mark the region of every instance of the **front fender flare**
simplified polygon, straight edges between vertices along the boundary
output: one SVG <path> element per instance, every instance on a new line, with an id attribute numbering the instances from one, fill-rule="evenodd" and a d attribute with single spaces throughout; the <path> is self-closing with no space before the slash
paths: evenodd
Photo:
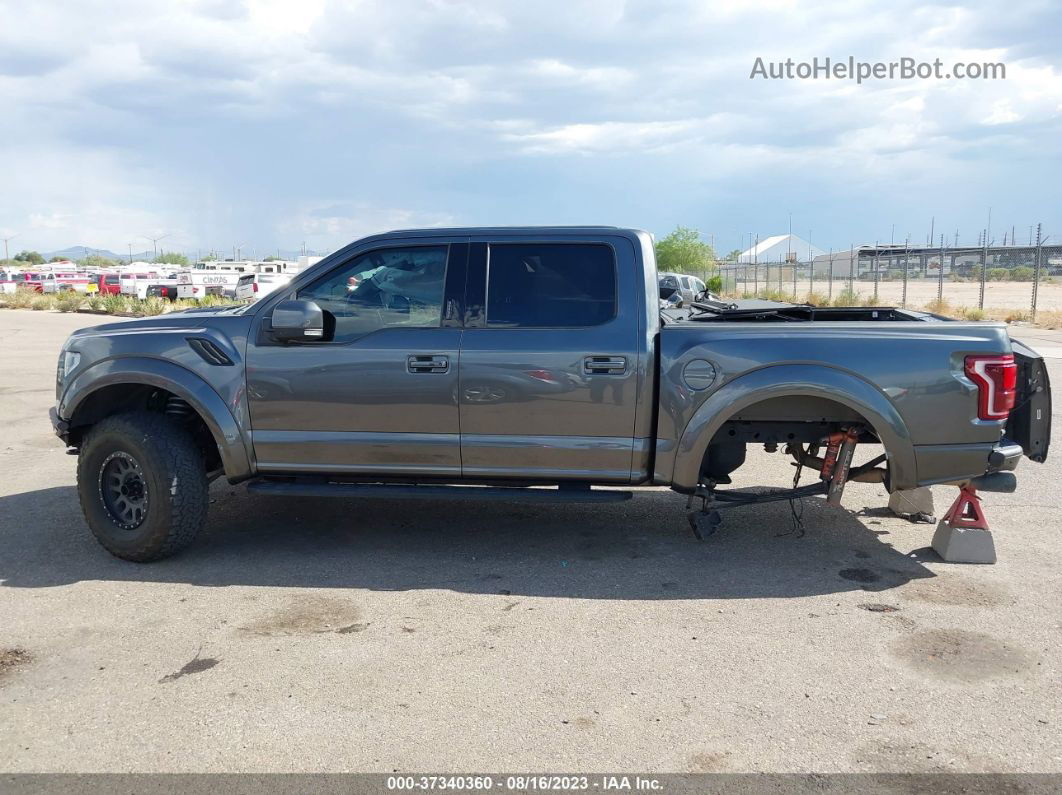
<path id="1" fill-rule="evenodd" d="M 231 411 L 215 390 L 198 375 L 178 365 L 164 360 L 142 357 L 123 357 L 103 361 L 91 366 L 74 378 L 64 391 L 59 407 L 59 415 L 65 419 L 71 419 L 85 399 L 101 388 L 117 384 L 140 384 L 164 389 L 185 400 L 201 416 L 217 443 L 226 477 L 233 482 L 250 478 L 254 472 L 243 434 Z"/>
<path id="2" fill-rule="evenodd" d="M 710 395 L 695 412 L 682 433 L 677 448 L 672 484 L 679 491 L 689 492 L 697 487 L 701 463 L 709 443 L 725 422 L 738 412 L 756 403 L 773 398 L 804 396 L 820 397 L 838 402 L 857 412 L 867 420 L 882 443 L 889 457 L 891 489 L 904 489 L 917 487 L 917 469 L 913 445 L 908 428 L 893 404 L 880 390 L 862 379 L 845 371 L 819 365 L 779 365 L 762 368 L 731 381 Z"/>

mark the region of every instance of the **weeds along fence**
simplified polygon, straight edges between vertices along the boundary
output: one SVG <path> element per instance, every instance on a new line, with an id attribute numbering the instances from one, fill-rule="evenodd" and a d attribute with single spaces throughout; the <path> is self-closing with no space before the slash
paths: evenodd
<path id="1" fill-rule="evenodd" d="M 865 246 L 818 256 L 809 261 L 735 262 L 718 263 L 724 295 L 738 297 L 758 297 L 820 304 L 886 305 L 937 310 L 956 309 L 991 316 L 1006 312 L 1015 319 L 1035 320 L 1038 312 L 1062 312 L 1062 245 L 1047 245 L 1042 237 L 1031 246 L 1004 246 L 954 247 Z"/>

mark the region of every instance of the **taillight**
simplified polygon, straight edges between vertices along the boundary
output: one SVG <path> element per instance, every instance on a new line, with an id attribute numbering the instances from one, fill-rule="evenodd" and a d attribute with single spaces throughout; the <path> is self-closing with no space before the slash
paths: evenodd
<path id="1" fill-rule="evenodd" d="M 252 284 L 253 292 L 256 293 L 259 291 L 259 286 L 257 282 L 253 282 Z"/>
<path id="2" fill-rule="evenodd" d="M 965 374 L 978 386 L 978 418 L 984 420 L 997 420 L 1006 418 L 1015 405 L 1017 380 L 1017 366 L 1012 353 L 1003 355 L 970 355 L 965 358 Z"/>

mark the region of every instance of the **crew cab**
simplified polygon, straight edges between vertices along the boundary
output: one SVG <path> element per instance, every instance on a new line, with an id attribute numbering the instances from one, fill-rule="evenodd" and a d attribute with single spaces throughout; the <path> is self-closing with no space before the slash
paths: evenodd
<path id="1" fill-rule="evenodd" d="M 1050 430 L 1050 389 L 1043 360 L 996 323 L 951 322 L 926 313 L 889 308 L 836 308 L 699 300 L 680 310 L 662 310 L 652 237 L 644 231 L 606 227 L 410 229 L 368 237 L 339 250 L 254 304 L 181 312 L 84 329 L 71 335 L 60 351 L 52 426 L 64 443 L 78 452 L 79 499 L 89 527 L 103 546 L 117 556 L 140 562 L 164 557 L 189 544 L 206 521 L 208 481 L 222 476 L 261 495 L 364 496 L 601 502 L 629 499 L 632 485 L 662 485 L 712 504 L 752 502 L 723 487 L 744 461 L 747 445 L 780 447 L 814 475 L 811 484 L 777 492 L 778 499 L 821 494 L 836 504 L 847 480 L 878 480 L 890 491 L 934 484 L 973 484 L 982 489 L 1013 490 L 1019 459 L 1045 460 Z M 878 454 L 857 467 L 852 460 L 857 444 Z"/>

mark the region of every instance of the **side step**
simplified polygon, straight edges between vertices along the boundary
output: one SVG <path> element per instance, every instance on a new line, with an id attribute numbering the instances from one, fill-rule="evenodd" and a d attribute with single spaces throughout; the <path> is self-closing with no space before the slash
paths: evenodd
<path id="1" fill-rule="evenodd" d="M 250 493 L 279 496 L 316 497 L 361 497 L 407 499 L 489 500 L 532 503 L 611 503 L 629 500 L 633 495 L 631 491 L 608 490 L 595 490 L 585 487 L 536 488 L 427 485 L 341 483 L 259 480 L 248 483 L 246 487 Z"/>

